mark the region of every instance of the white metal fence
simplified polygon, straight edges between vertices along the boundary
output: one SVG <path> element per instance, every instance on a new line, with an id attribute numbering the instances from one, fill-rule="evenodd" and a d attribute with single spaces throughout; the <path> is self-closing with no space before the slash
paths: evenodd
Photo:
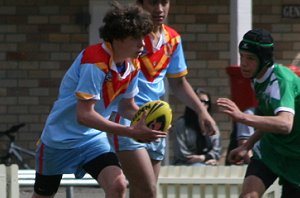
<path id="1" fill-rule="evenodd" d="M 240 192 L 246 168 L 246 166 L 197 166 L 199 167 L 191 166 L 163 166 L 162 165 L 158 183 L 158 197 L 162 198 L 237 198 Z M 0 165 L 0 198 L 20 198 L 20 187 L 25 186 L 33 186 L 35 171 L 33 170 L 18 170 L 17 165 L 8 166 Z M 61 185 L 67 187 L 67 190 L 72 191 L 74 187 L 83 186 L 98 186 L 97 182 L 87 175 L 82 179 L 75 179 L 72 174 L 63 175 L 63 179 Z M 267 191 L 263 197 L 264 198 L 280 198 L 281 188 L 276 181 Z M 68 198 L 72 198 L 73 194 L 74 193 L 70 192 L 66 194 Z"/>

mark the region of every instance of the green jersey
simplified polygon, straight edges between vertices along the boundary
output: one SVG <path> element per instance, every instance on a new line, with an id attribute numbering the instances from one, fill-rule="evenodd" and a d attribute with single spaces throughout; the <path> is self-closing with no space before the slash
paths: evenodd
<path id="1" fill-rule="evenodd" d="M 275 64 L 274 66 L 270 67 L 261 79 L 254 79 L 253 83 L 256 95 L 259 102 L 258 109 L 258 113 L 263 116 L 273 116 L 282 111 L 294 113 L 293 127 L 291 133 L 287 135 L 267 132 L 265 133 L 260 142 L 254 150 L 257 157 L 258 157 L 273 171 L 281 177 L 297 185 L 300 185 L 300 78 L 288 68 L 281 65 Z"/>

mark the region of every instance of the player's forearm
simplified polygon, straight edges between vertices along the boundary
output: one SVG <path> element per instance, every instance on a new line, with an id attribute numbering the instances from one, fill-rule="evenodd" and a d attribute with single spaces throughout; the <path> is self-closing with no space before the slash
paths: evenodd
<path id="1" fill-rule="evenodd" d="M 262 132 L 258 130 L 257 129 L 251 137 L 250 135 L 250 137 L 243 145 L 244 148 L 249 151 L 250 150 L 251 150 L 256 142 L 260 140 L 263 135 L 263 132 Z"/>
<path id="2" fill-rule="evenodd" d="M 248 140 L 249 139 L 242 139 L 238 140 L 238 146 L 245 144 Z"/>
<path id="3" fill-rule="evenodd" d="M 282 134 L 286 134 L 290 133 L 291 130 L 293 125 L 293 116 L 291 113 L 285 112 L 281 112 L 283 113 L 279 113 L 279 115 L 275 116 L 261 116 L 245 114 L 244 115 L 241 120 L 237 121 L 247 125 L 248 125 L 260 130 L 261 131 L 275 133 Z"/>
<path id="4" fill-rule="evenodd" d="M 88 112 L 83 112 L 79 114 L 77 118 L 79 123 L 88 127 L 92 128 L 105 132 L 112 133 L 116 135 L 120 135 L 127 136 L 131 137 L 131 129 L 128 127 L 108 120 L 96 112 L 95 111 L 92 111 Z"/>

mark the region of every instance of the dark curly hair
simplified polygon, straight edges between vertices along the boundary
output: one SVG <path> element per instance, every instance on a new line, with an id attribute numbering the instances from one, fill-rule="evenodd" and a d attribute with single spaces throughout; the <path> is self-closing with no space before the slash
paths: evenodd
<path id="1" fill-rule="evenodd" d="M 113 8 L 107 12 L 103 20 L 104 25 L 99 28 L 99 33 L 101 38 L 105 41 L 111 42 L 115 39 L 122 40 L 128 37 L 139 38 L 143 37 L 152 31 L 153 25 L 150 14 L 137 5 L 129 5 L 123 6 L 116 1 L 111 4 Z"/>

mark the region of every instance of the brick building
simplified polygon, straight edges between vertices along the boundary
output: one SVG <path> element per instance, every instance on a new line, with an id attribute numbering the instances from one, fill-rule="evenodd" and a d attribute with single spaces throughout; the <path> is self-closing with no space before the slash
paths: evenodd
<path id="1" fill-rule="evenodd" d="M 90 43 L 89 22 L 90 3 L 97 0 L 0 0 L 0 130 L 3 130 L 16 123 L 25 122 L 26 126 L 17 136 L 17 144 L 33 149 L 43 127 L 46 118 L 57 95 L 60 81 L 66 70 L 80 51 Z M 210 91 L 214 101 L 219 97 L 231 97 L 230 79 L 225 69 L 230 65 L 230 0 L 172 0 L 171 8 L 168 20 L 168 24 L 178 30 L 183 39 L 183 45 L 189 69 L 188 79 L 193 86 L 200 86 Z M 271 31 L 275 39 L 276 50 L 275 55 L 277 63 L 290 64 L 298 65 L 300 44 L 300 4 L 298 0 L 253 0 L 253 27 L 262 27 Z M 225 115 L 218 113 L 215 108 L 214 116 L 221 130 L 224 150 L 226 148 L 231 128 L 231 120 Z M 168 99 L 172 106 L 175 118 L 182 114 L 184 107 L 179 101 L 174 98 L 171 91 Z M 108 2 L 108 0 L 98 0 L 100 2 Z M 131 0 L 123 1 L 119 2 L 127 2 Z"/>

